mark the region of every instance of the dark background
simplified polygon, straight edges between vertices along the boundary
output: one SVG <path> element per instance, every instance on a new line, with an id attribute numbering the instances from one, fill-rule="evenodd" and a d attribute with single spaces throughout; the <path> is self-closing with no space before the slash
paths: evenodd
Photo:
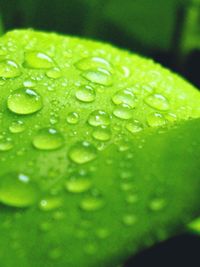
<path id="1" fill-rule="evenodd" d="M 152 58 L 182 75 L 195 85 L 200 88 L 200 0 L 95 0 L 0 0 L 0 35 L 11 29 L 18 28 L 35 28 L 40 30 L 53 31 L 66 34 L 88 37 L 93 39 L 102 40 L 112 43 L 120 47 L 125 48 L 143 55 Z M 186 266 L 191 267 L 200 266 L 200 236 L 188 233 L 173 238 L 139 254 L 127 261 L 124 266 L 135 267 L 152 266 L 156 267 L 171 266 Z"/>

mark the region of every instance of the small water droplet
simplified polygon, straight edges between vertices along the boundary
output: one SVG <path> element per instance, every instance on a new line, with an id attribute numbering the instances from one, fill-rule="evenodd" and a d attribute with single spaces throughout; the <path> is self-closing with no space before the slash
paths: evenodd
<path id="1" fill-rule="evenodd" d="M 29 177 L 23 174 L 9 173 L 8 173 L 1 176 L 0 183 L 0 202 L 6 205 L 16 207 L 27 207 L 32 205 L 37 201 L 38 197 L 38 190 L 34 182 L 30 181 Z"/>
<path id="2" fill-rule="evenodd" d="M 43 199 L 42 199 L 39 204 L 39 208 L 43 211 L 50 211 L 58 208 L 61 207 L 62 203 L 62 199 L 57 197 L 47 197 Z"/>
<path id="3" fill-rule="evenodd" d="M 127 120 L 132 118 L 132 113 L 131 109 L 128 105 L 124 104 L 118 106 L 114 109 L 113 113 L 116 117 L 120 119 Z"/>
<path id="4" fill-rule="evenodd" d="M 66 180 L 65 187 L 67 190 L 68 191 L 72 193 L 81 193 L 86 191 L 90 189 L 92 185 L 92 184 L 91 180 L 86 178 L 74 178 L 76 179 L 71 179 L 67 181 Z"/>
<path id="5" fill-rule="evenodd" d="M 127 89 L 122 89 L 124 90 L 121 90 L 114 94 L 114 96 L 112 98 L 113 103 L 117 105 L 119 105 L 123 104 L 127 105 L 131 108 L 134 108 L 136 104 L 136 99 L 135 95 L 131 91 Z"/>
<path id="6" fill-rule="evenodd" d="M 101 68 L 101 67 L 111 71 L 112 70 L 112 66 L 111 66 L 110 62 L 105 59 L 101 57 L 87 57 L 85 58 L 84 58 L 75 63 L 76 68 L 80 70 L 84 70 L 85 71 L 91 69 Z"/>
<path id="7" fill-rule="evenodd" d="M 100 198 L 90 197 L 89 197 L 82 199 L 82 200 L 80 204 L 80 207 L 85 211 L 94 211 L 98 210 L 102 208 L 104 203 L 102 199 Z"/>
<path id="8" fill-rule="evenodd" d="M 86 141 L 82 141 L 84 142 L 79 142 L 74 145 L 74 147 L 73 145 L 69 151 L 69 158 L 74 162 L 78 164 L 83 164 L 91 161 L 95 159 L 97 155 L 97 152 L 95 147 L 90 143 Z"/>
<path id="9" fill-rule="evenodd" d="M 84 249 L 86 254 L 92 255 L 96 253 L 97 248 L 95 244 L 91 243 L 89 243 L 85 245 Z"/>
<path id="10" fill-rule="evenodd" d="M 52 150 L 57 149 L 63 146 L 64 142 L 64 139 L 62 135 L 56 129 L 48 128 L 44 128 L 38 131 L 38 132 L 33 139 L 33 144 L 35 148 L 42 150 Z"/>
<path id="11" fill-rule="evenodd" d="M 4 152 L 11 150 L 13 147 L 13 145 L 12 140 L 8 139 L 3 139 L 5 138 L 1 139 L 0 140 L 0 153 L 1 151 Z"/>
<path id="12" fill-rule="evenodd" d="M 135 224 L 136 223 L 136 219 L 135 215 L 129 214 L 125 214 L 127 215 L 124 215 L 122 220 L 125 225 L 127 226 L 131 226 Z"/>
<path id="13" fill-rule="evenodd" d="M 52 260 L 56 260 L 60 258 L 62 253 L 60 249 L 61 248 L 53 248 L 55 249 L 51 249 L 49 252 L 49 258 Z"/>
<path id="14" fill-rule="evenodd" d="M 24 131 L 25 130 L 25 126 L 23 122 L 19 120 L 17 121 L 12 122 L 12 123 L 9 127 L 10 132 L 13 133 L 20 133 Z"/>
<path id="15" fill-rule="evenodd" d="M 169 109 L 169 103 L 167 99 L 167 98 L 160 94 L 152 94 L 148 96 L 144 100 L 146 104 L 153 108 L 158 110 L 165 111 Z"/>
<path id="16" fill-rule="evenodd" d="M 93 138 L 99 141 L 106 141 L 110 140 L 111 136 L 111 132 L 110 129 L 105 126 L 98 126 L 93 132 L 92 134 Z"/>
<path id="17" fill-rule="evenodd" d="M 147 118 L 147 122 L 150 127 L 154 127 L 163 126 L 166 124 L 166 121 L 163 115 L 159 113 L 152 113 L 148 115 Z"/>
<path id="18" fill-rule="evenodd" d="M 152 200 L 149 205 L 150 209 L 153 211 L 159 211 L 163 209 L 165 205 L 165 200 L 163 199 L 158 198 L 153 200 Z"/>
<path id="19" fill-rule="evenodd" d="M 79 116 L 78 113 L 74 112 L 70 112 L 67 116 L 67 122 L 70 124 L 77 124 L 79 120 Z"/>
<path id="20" fill-rule="evenodd" d="M 138 196 L 134 194 L 129 194 L 131 195 L 127 195 L 126 199 L 127 203 L 132 204 L 137 202 L 138 200 Z"/>
<path id="21" fill-rule="evenodd" d="M 3 78 L 14 78 L 20 76 L 21 72 L 20 68 L 19 68 L 18 64 L 11 60 L 4 60 L 0 62 L 0 77 Z"/>
<path id="22" fill-rule="evenodd" d="M 11 111 L 17 114 L 25 115 L 34 113 L 40 110 L 43 106 L 41 97 L 38 93 L 31 89 L 25 88 L 21 88 L 12 92 L 9 96 L 7 100 L 7 105 L 10 111 Z"/>
<path id="23" fill-rule="evenodd" d="M 108 229 L 104 228 L 100 228 L 96 230 L 96 236 L 101 239 L 104 239 L 108 237 L 109 236 L 109 232 Z"/>
<path id="24" fill-rule="evenodd" d="M 111 86 L 113 82 L 112 75 L 108 70 L 100 68 L 92 70 L 93 69 L 85 71 L 81 74 L 84 78 L 93 83 L 95 83 L 101 85 L 107 86 Z"/>
<path id="25" fill-rule="evenodd" d="M 46 72 L 46 76 L 53 79 L 57 79 L 61 77 L 62 75 L 62 74 L 59 68 L 56 67 L 56 68 L 51 69 Z"/>
<path id="26" fill-rule="evenodd" d="M 106 126 L 110 124 L 110 118 L 109 114 L 108 114 L 104 111 L 100 110 L 96 110 L 91 113 L 89 117 L 88 122 L 91 126 L 95 126 L 95 127 L 103 125 Z"/>
<path id="27" fill-rule="evenodd" d="M 95 99 L 95 89 L 94 91 L 93 87 L 86 85 L 87 86 L 83 86 L 76 91 L 76 95 L 75 93 L 77 99 L 83 102 L 93 102 Z"/>
<path id="28" fill-rule="evenodd" d="M 141 122 L 135 120 L 134 122 L 130 122 L 126 124 L 126 128 L 130 133 L 134 134 L 139 132 L 143 130 L 143 126 L 139 123 Z"/>
<path id="29" fill-rule="evenodd" d="M 49 69 L 54 67 L 54 64 L 53 59 L 44 53 L 37 51 L 33 51 L 31 52 L 27 52 L 25 55 L 25 61 L 24 63 L 25 67 L 36 69 Z"/>

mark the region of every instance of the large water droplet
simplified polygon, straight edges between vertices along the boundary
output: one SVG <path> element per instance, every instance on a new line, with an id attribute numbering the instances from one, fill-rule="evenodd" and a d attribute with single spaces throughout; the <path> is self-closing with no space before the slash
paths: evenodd
<path id="1" fill-rule="evenodd" d="M 43 106 L 41 97 L 38 93 L 31 89 L 25 88 L 21 88 L 12 92 L 9 96 L 7 100 L 7 105 L 10 110 L 15 113 L 25 115 L 34 113 L 40 110 Z"/>
<path id="2" fill-rule="evenodd" d="M 127 120 L 132 118 L 132 113 L 131 109 L 128 105 L 124 104 L 118 106 L 114 109 L 113 113 L 116 117 L 120 119 Z"/>
<path id="3" fill-rule="evenodd" d="M 84 71 L 81 75 L 86 79 L 91 82 L 94 83 L 101 85 L 107 86 L 111 86 L 113 82 L 112 78 L 112 74 L 108 71 L 104 69 L 100 68 L 97 69 Z"/>
<path id="4" fill-rule="evenodd" d="M 112 98 L 113 103 L 117 105 L 119 105 L 124 104 L 129 106 L 130 108 L 134 108 L 136 104 L 136 98 L 134 94 L 130 90 L 126 89 L 122 90 L 121 90 L 116 93 L 115 94 Z"/>
<path id="5" fill-rule="evenodd" d="M 102 208 L 104 202 L 103 201 L 101 198 L 88 197 L 86 198 L 85 198 L 81 201 L 80 206 L 83 210 L 88 211 L 95 211 L 100 209 L 101 208 Z"/>
<path id="6" fill-rule="evenodd" d="M 3 139 L 5 138 L 1 139 L 0 140 L 0 151 L 5 152 L 10 150 L 14 147 L 13 146 L 12 140 L 8 139 Z"/>
<path id="7" fill-rule="evenodd" d="M 108 70 L 112 70 L 111 64 L 105 59 L 101 57 L 86 57 L 88 58 L 84 58 L 77 62 L 76 62 L 75 66 L 80 70 L 84 70 L 85 71 L 91 69 L 95 69 L 101 67 Z"/>
<path id="8" fill-rule="evenodd" d="M 10 60 L 5 60 L 0 62 L 0 77 L 3 78 L 13 78 L 18 77 L 21 73 L 21 71 L 18 65 L 14 61 Z"/>
<path id="9" fill-rule="evenodd" d="M 57 79 L 61 77 L 62 75 L 62 74 L 59 68 L 56 67 L 56 68 L 51 69 L 46 72 L 47 77 L 54 79 Z"/>
<path id="10" fill-rule="evenodd" d="M 74 162 L 78 164 L 83 164 L 91 161 L 95 159 L 97 155 L 97 153 L 96 149 L 91 143 L 84 141 L 83 142 L 79 142 L 77 143 L 73 146 L 71 148 L 69 151 L 69 158 Z"/>
<path id="11" fill-rule="evenodd" d="M 76 179 L 72 179 L 68 180 L 65 184 L 65 188 L 68 189 L 66 190 L 72 193 L 81 193 L 86 191 L 90 189 L 92 185 L 92 184 L 91 180 L 86 178 L 74 178 Z"/>
<path id="12" fill-rule="evenodd" d="M 93 102 L 95 99 L 95 89 L 94 91 L 93 87 L 89 86 L 85 85 L 87 86 L 83 86 L 75 92 L 77 93 L 75 94 L 77 99 L 83 102 Z"/>
<path id="13" fill-rule="evenodd" d="M 79 120 L 79 116 L 78 113 L 74 112 L 72 112 L 68 114 L 67 117 L 67 122 L 70 124 L 77 124 Z"/>
<path id="14" fill-rule="evenodd" d="M 169 109 L 169 103 L 168 101 L 163 95 L 159 94 L 154 94 L 147 96 L 144 100 L 146 104 L 155 109 L 165 111 Z"/>
<path id="15" fill-rule="evenodd" d="M 163 126 L 166 124 L 166 121 L 163 115 L 159 113 L 152 113 L 148 115 L 147 118 L 147 122 L 150 127 L 154 127 Z"/>
<path id="16" fill-rule="evenodd" d="M 98 126 L 93 132 L 92 134 L 93 138 L 99 141 L 106 141 L 110 140 L 111 136 L 111 134 L 110 129 L 109 129 L 105 126 Z"/>
<path id="17" fill-rule="evenodd" d="M 33 144 L 35 148 L 42 150 L 52 150 L 57 149 L 63 146 L 64 142 L 64 139 L 60 132 L 59 132 L 55 129 L 49 128 L 40 129 L 33 139 Z"/>
<path id="18" fill-rule="evenodd" d="M 24 131 L 25 130 L 25 126 L 23 122 L 19 120 L 17 121 L 12 122 L 12 123 L 9 127 L 10 132 L 13 133 L 20 133 Z"/>
<path id="19" fill-rule="evenodd" d="M 37 201 L 38 197 L 38 190 L 35 184 L 31 181 L 30 181 L 29 177 L 23 174 L 9 173 L 2 176 L 1 175 L 0 184 L 0 200 L 3 204 L 15 207 L 27 207 L 32 205 Z"/>
<path id="20" fill-rule="evenodd" d="M 37 51 L 33 51 L 31 52 L 27 52 L 25 55 L 25 61 L 24 65 L 29 68 L 38 69 L 49 69 L 54 67 L 54 63 L 53 59 L 44 53 Z"/>
<path id="21" fill-rule="evenodd" d="M 89 117 L 88 122 L 91 126 L 95 126 L 95 127 L 103 125 L 106 126 L 110 124 L 110 118 L 109 114 L 108 114 L 104 111 L 100 110 L 96 110 L 91 113 Z"/>

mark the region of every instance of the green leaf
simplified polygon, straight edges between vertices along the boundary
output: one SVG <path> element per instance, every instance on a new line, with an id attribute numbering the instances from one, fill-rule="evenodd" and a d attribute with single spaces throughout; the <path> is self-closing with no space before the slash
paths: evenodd
<path id="1" fill-rule="evenodd" d="M 27 30 L 10 32 L 0 39 L 0 93 L 1 120 L 0 127 L 0 200 L 1 204 L 0 223 L 0 265 L 5 267 L 24 266 L 46 266 L 95 267 L 115 266 L 140 250 L 175 234 L 199 214 L 200 202 L 199 189 L 200 165 L 200 94 L 192 85 L 152 61 L 102 43 Z"/>

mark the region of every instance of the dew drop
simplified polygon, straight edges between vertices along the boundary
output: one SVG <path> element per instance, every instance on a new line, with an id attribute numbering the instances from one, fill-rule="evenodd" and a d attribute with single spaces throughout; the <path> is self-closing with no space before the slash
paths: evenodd
<path id="1" fill-rule="evenodd" d="M 65 188 L 68 189 L 66 190 L 72 193 L 81 193 L 86 191 L 90 189 L 92 185 L 92 183 L 90 179 L 84 178 L 79 178 L 77 179 L 72 179 L 68 180 L 65 184 Z"/>
<path id="2" fill-rule="evenodd" d="M 143 126 L 138 122 L 140 121 L 133 121 L 135 122 L 130 122 L 126 124 L 126 128 L 130 133 L 134 134 L 139 132 L 143 130 Z"/>
<path id="3" fill-rule="evenodd" d="M 33 90 L 31 89 L 25 88 L 21 88 L 12 92 L 9 96 L 7 100 L 7 105 L 9 109 L 10 110 L 15 113 L 18 114 L 25 115 L 34 113 L 40 110 L 43 106 L 41 96 Z"/>
<path id="4" fill-rule="evenodd" d="M 30 206 L 34 204 L 37 201 L 38 197 L 38 190 L 35 184 L 31 181 L 29 177 L 23 174 L 10 173 L 4 174 L 6 175 L 1 176 L 0 183 L 0 202 L 6 205 L 16 207 L 21 207 L 21 208 Z"/>
<path id="5" fill-rule="evenodd" d="M 87 86 L 83 86 L 75 92 L 77 93 L 75 94 L 77 99 L 83 102 L 93 102 L 95 99 L 95 89 L 94 91 L 93 87 L 86 85 Z"/>
<path id="6" fill-rule="evenodd" d="M 95 211 L 101 209 L 103 206 L 103 202 L 101 198 L 100 198 L 89 197 L 85 198 L 81 201 L 80 206 L 84 211 Z"/>
<path id="7" fill-rule="evenodd" d="M 0 152 L 5 152 L 11 150 L 13 148 L 13 144 L 11 140 L 9 139 L 1 139 L 0 142 Z"/>
<path id="8" fill-rule="evenodd" d="M 20 133 L 24 131 L 25 130 L 25 126 L 23 122 L 19 120 L 20 121 L 16 121 L 12 122 L 12 123 L 9 127 L 10 132 L 13 133 Z"/>
<path id="9" fill-rule="evenodd" d="M 64 139 L 62 135 L 56 129 L 48 128 L 44 128 L 38 131 L 38 132 L 33 139 L 33 143 L 34 147 L 40 150 L 52 150 L 57 149 L 63 146 L 64 142 Z"/>
<path id="10" fill-rule="evenodd" d="M 51 69 L 46 72 L 46 76 L 53 79 L 57 79 L 61 77 L 62 75 L 62 74 L 59 68 L 56 67 L 56 68 Z"/>
<path id="11" fill-rule="evenodd" d="M 107 86 L 111 86 L 113 82 L 112 75 L 110 72 L 104 69 L 100 68 L 96 69 L 93 70 L 93 69 L 85 71 L 81 74 L 84 78 L 93 83 L 95 83 L 101 85 Z"/>
<path id="12" fill-rule="evenodd" d="M 19 68 L 18 64 L 11 60 L 5 60 L 0 62 L 0 77 L 3 78 L 14 78 L 20 76 L 21 72 L 20 68 Z"/>
<path id="13" fill-rule="evenodd" d="M 91 126 L 95 126 L 95 127 L 103 125 L 106 126 L 110 124 L 110 118 L 109 114 L 108 114 L 104 111 L 100 110 L 96 110 L 91 113 L 89 117 L 88 122 Z"/>
<path id="14" fill-rule="evenodd" d="M 118 106 L 114 109 L 113 113 L 116 117 L 120 119 L 127 120 L 132 118 L 132 114 L 131 109 L 128 105 L 124 104 Z"/>
<path id="15" fill-rule="evenodd" d="M 61 254 L 61 250 L 58 248 L 53 248 L 55 249 L 51 249 L 49 252 L 49 258 L 52 260 L 56 260 L 60 258 L 62 253 Z"/>
<path id="16" fill-rule="evenodd" d="M 87 70 L 99 68 L 103 68 L 108 70 L 112 70 L 112 68 L 110 62 L 105 59 L 101 57 L 86 57 L 75 63 L 75 65 L 77 69 L 86 71 Z"/>
<path id="17" fill-rule="evenodd" d="M 134 215 L 130 214 L 125 214 L 127 215 L 124 215 L 122 220 L 125 225 L 127 226 L 131 226 L 135 224 L 136 222 L 136 217 Z"/>
<path id="18" fill-rule="evenodd" d="M 92 134 L 93 138 L 99 141 L 106 141 L 110 140 L 111 136 L 111 134 L 110 129 L 105 126 L 98 126 L 93 132 Z"/>
<path id="19" fill-rule="evenodd" d="M 78 164 L 83 164 L 91 161 L 95 159 L 97 155 L 97 152 L 95 147 L 90 143 L 86 141 L 82 141 L 84 142 L 79 142 L 74 145 L 74 147 L 73 145 L 69 151 L 69 158 L 74 162 Z"/>
<path id="20" fill-rule="evenodd" d="M 62 203 L 62 199 L 57 197 L 47 197 L 43 199 L 42 199 L 39 204 L 39 208 L 43 211 L 50 211 L 58 208 L 61 207 Z"/>
<path id="21" fill-rule="evenodd" d="M 44 53 L 37 51 L 33 51 L 31 52 L 27 52 L 25 55 L 25 64 L 24 62 L 25 67 L 36 69 L 49 69 L 54 67 L 54 64 L 53 59 Z"/>
<path id="22" fill-rule="evenodd" d="M 150 127 L 154 127 L 163 126 L 166 124 L 166 121 L 163 115 L 159 113 L 152 113 L 148 115 L 147 118 L 147 122 Z"/>
<path id="23" fill-rule="evenodd" d="M 78 113 L 74 112 L 70 112 L 67 116 L 67 122 L 70 124 L 77 124 L 79 120 L 79 116 Z"/>
<path id="24" fill-rule="evenodd" d="M 158 110 L 165 111 L 169 109 L 169 103 L 167 99 L 167 98 L 160 94 L 154 94 L 147 96 L 144 100 L 146 104 L 153 108 Z"/>
<path id="25" fill-rule="evenodd" d="M 100 228 L 96 230 L 96 236 L 101 239 L 104 239 L 108 237 L 109 236 L 109 232 L 108 229 L 104 228 Z"/>
<path id="26" fill-rule="evenodd" d="M 123 89 L 125 90 L 121 90 L 116 93 L 115 94 L 112 98 L 113 103 L 117 105 L 119 105 L 123 104 L 127 105 L 131 108 L 134 108 L 136 104 L 136 98 L 134 94 L 132 94 L 134 93 L 130 91 L 127 89 Z"/>
<path id="27" fill-rule="evenodd" d="M 152 211 L 159 211 L 163 209 L 165 205 L 165 200 L 163 199 L 157 198 L 159 199 L 155 199 L 150 202 L 149 206 Z"/>

